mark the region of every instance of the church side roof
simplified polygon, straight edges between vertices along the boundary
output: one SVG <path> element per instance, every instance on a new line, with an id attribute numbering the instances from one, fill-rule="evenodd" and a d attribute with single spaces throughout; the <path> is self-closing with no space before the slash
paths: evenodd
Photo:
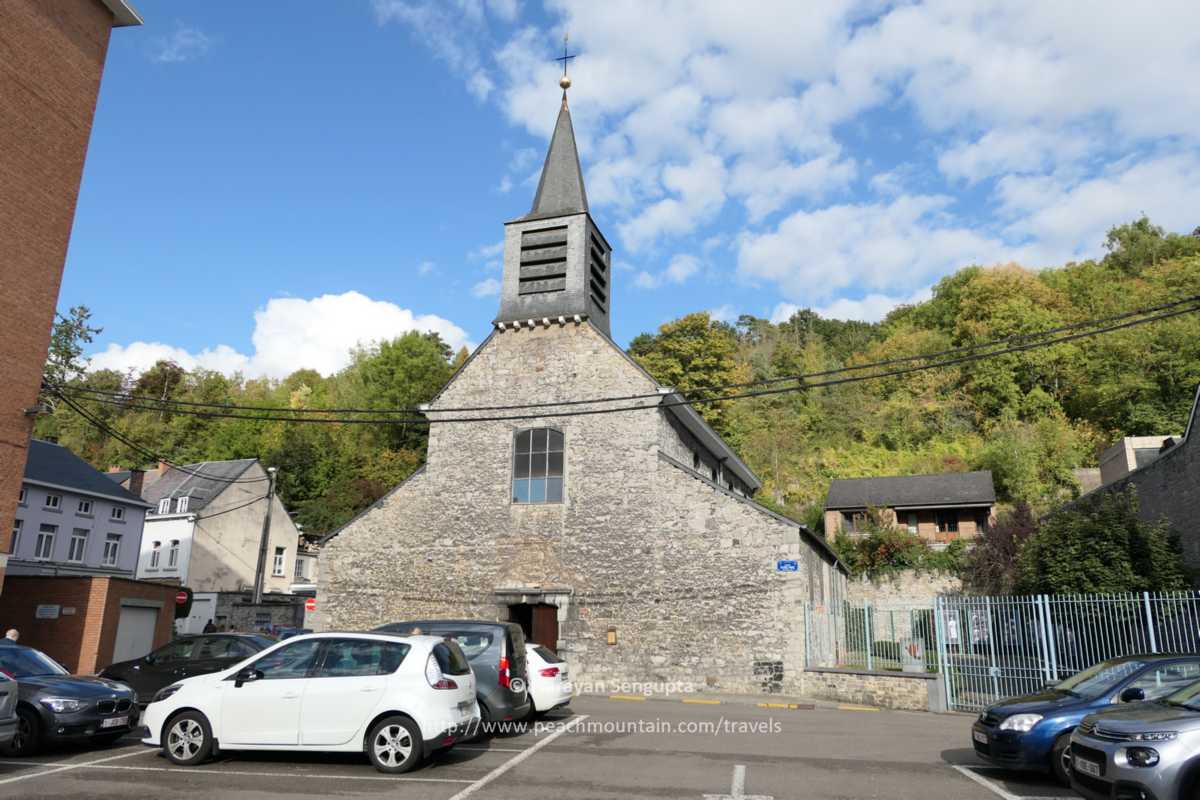
<path id="1" fill-rule="evenodd" d="M 531 210 L 523 219 L 533 219 L 587 212 L 588 206 L 574 132 L 564 92 L 562 105 L 556 123 Z"/>

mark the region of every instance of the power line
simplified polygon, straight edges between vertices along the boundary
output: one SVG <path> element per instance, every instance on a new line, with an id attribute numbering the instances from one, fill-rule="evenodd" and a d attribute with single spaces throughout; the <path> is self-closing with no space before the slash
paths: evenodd
<path id="1" fill-rule="evenodd" d="M 235 511 L 247 507 L 267 498 L 267 495 L 263 495 L 238 505 L 226 508 L 210 513 L 199 513 L 196 515 L 198 519 L 207 519 Z"/>
<path id="2" fill-rule="evenodd" d="M 805 380 L 969 353 L 1004 345 L 1019 344 L 1057 334 L 1084 329 L 1167 310 L 1200 301 L 1200 294 L 1186 298 L 1105 317 L 1091 319 L 1061 326 L 918 355 L 900 357 L 820 371 L 707 387 L 709 392 L 764 386 Z M 266 412 L 300 415 L 313 414 L 370 414 L 383 415 L 425 413 L 417 408 L 379 409 L 357 408 L 303 409 L 273 406 L 255 406 L 187 400 L 160 400 L 133 397 L 130 393 L 76 386 L 66 387 L 53 387 L 73 393 L 120 399 L 122 407 L 173 413 L 172 406 L 219 409 L 228 412 L 244 411 L 254 413 L 253 417 L 242 417 L 227 413 L 222 415 L 237 419 L 248 419 L 274 421 L 293 421 L 296 417 L 264 417 L 257 415 Z M 450 407 L 428 410 L 439 414 L 460 412 L 505 411 L 634 401 L 660 397 L 662 393 L 657 392 L 583 399 L 499 405 Z M 395 421 L 420 423 L 426 420 L 413 418 Z M 349 422 L 345 419 L 329 421 Z"/>
<path id="3" fill-rule="evenodd" d="M 95 428 L 131 448 L 135 452 L 150 460 L 166 463 L 174 469 L 194 477 L 202 478 L 228 484 L 261 482 L 270 478 L 229 478 L 208 474 L 181 466 L 170 461 L 117 431 L 102 420 L 89 413 L 62 393 L 56 393 L 59 398 Z"/>
<path id="4" fill-rule="evenodd" d="M 550 411 L 519 415 L 392 419 L 386 418 L 307 418 L 220 413 L 178 409 L 164 409 L 171 413 L 198 417 L 305 423 L 380 425 L 490 422 L 585 416 L 681 406 L 690 406 L 790 393 L 899 376 L 1052 346 L 1199 311 L 1200 304 L 1093 330 L 1083 331 L 1044 341 L 1029 342 L 999 350 L 970 354 L 935 362 L 874 374 L 853 376 L 818 382 L 808 382 L 798 385 L 698 398 L 662 399 L 656 403 L 617 407 L 568 411 Z M 94 402 L 125 408 L 144 408 L 157 411 L 164 410 L 160 407 L 125 403 L 113 400 L 93 399 Z M 522 409 L 520 405 L 496 407 L 497 410 Z M 561 405 L 578 405 L 580 401 L 564 401 Z M 430 410 L 425 413 L 445 413 L 450 410 Z M 670 396 L 656 393 L 650 397 L 665 398 Z"/>

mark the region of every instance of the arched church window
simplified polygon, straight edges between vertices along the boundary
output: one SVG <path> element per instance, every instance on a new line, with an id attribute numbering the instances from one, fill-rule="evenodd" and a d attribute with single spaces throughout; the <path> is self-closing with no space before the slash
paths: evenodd
<path id="1" fill-rule="evenodd" d="M 564 440 L 562 431 L 553 428 L 535 428 L 518 431 L 515 436 L 514 446 L 512 494 L 514 504 L 562 503 L 563 497 Z"/>

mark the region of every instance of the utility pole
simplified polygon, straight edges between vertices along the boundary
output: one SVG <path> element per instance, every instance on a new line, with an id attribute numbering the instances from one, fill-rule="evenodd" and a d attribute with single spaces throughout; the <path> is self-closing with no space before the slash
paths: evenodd
<path id="1" fill-rule="evenodd" d="M 267 507 L 261 534 L 256 568 L 253 598 L 253 605 L 257 606 L 262 603 L 263 587 L 267 554 L 269 541 L 271 518 L 277 470 L 274 466 L 267 469 L 269 482 L 266 497 Z"/>

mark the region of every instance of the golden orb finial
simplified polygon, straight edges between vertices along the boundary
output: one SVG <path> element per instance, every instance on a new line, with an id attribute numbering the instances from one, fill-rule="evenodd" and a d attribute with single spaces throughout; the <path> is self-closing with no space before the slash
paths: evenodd
<path id="1" fill-rule="evenodd" d="M 571 79 L 567 75 L 563 75 L 560 79 L 559 84 L 564 91 L 571 87 Z"/>

